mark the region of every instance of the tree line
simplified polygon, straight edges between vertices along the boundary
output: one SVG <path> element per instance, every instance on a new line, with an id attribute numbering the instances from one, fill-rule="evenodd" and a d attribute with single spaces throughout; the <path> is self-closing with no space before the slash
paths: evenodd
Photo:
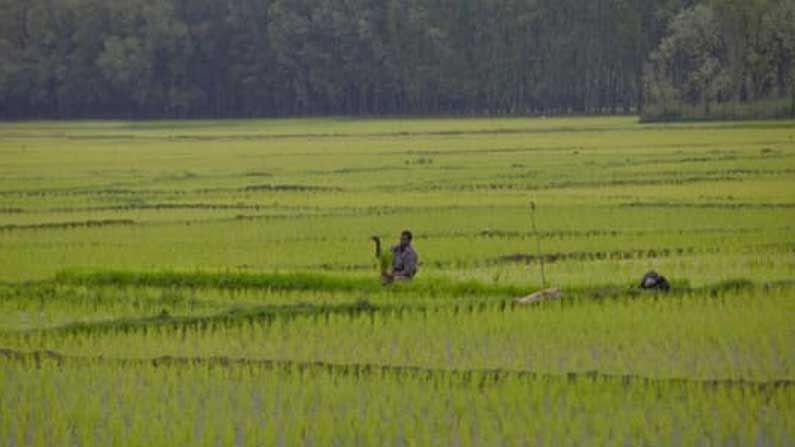
<path id="1" fill-rule="evenodd" d="M 634 113 L 649 110 L 647 116 L 669 116 L 675 105 L 716 111 L 721 103 L 793 97 L 795 74 L 794 0 L 185 0 L 0 0 L 0 118 L 81 118 L 236 117 L 319 114 L 372 115 L 447 114 L 505 115 L 509 114 Z"/>
<path id="2" fill-rule="evenodd" d="M 764 0 L 724 0 L 699 3 L 684 9 L 671 20 L 666 33 L 644 67 L 644 87 L 650 104 L 642 113 L 643 119 L 734 118 L 795 118 L 795 0 L 768 1 Z"/>

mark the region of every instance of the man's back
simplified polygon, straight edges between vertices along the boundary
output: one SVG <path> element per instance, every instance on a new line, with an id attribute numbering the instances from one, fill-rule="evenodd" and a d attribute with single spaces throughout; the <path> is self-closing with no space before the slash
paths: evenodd
<path id="1" fill-rule="evenodd" d="M 393 254 L 392 266 L 394 275 L 406 278 L 411 278 L 415 275 L 417 271 L 418 255 L 411 245 L 403 246 L 398 244 L 391 247 L 391 251 Z"/>

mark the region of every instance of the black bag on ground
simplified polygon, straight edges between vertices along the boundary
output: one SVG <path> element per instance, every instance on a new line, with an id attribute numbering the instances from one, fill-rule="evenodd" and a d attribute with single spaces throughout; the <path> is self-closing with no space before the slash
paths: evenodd
<path id="1" fill-rule="evenodd" d="M 652 270 L 648 272 L 644 275 L 642 279 L 639 287 L 642 289 L 649 289 L 666 291 L 670 290 L 670 284 L 667 279 L 663 276 Z"/>

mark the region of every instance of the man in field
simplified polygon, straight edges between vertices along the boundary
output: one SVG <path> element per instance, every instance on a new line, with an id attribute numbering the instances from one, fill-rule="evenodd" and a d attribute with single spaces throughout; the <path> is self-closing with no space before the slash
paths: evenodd
<path id="1" fill-rule="evenodd" d="M 400 280 L 411 280 L 417 271 L 418 256 L 411 244 L 413 237 L 412 233 L 408 229 L 401 232 L 399 244 L 392 246 L 391 251 L 393 256 L 392 263 L 392 272 L 393 279 Z"/>
<path id="2" fill-rule="evenodd" d="M 401 231 L 400 242 L 390 248 L 391 256 L 391 270 L 389 264 L 388 257 L 381 258 L 380 240 L 376 235 L 372 239 L 376 245 L 376 257 L 381 263 L 381 278 L 382 284 L 386 285 L 391 283 L 396 280 L 411 280 L 417 272 L 418 255 L 411 245 L 413 237 L 412 233 L 408 230 Z"/>

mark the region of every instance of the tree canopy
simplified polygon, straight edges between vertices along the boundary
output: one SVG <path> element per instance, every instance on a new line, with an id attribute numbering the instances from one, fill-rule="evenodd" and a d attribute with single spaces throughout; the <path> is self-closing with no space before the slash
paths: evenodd
<path id="1" fill-rule="evenodd" d="M 692 104 L 707 108 L 722 101 L 748 101 L 772 97 L 792 97 L 795 74 L 794 0 L 180 0 L 0 0 L 0 118 L 152 117 L 224 117 L 323 114 L 374 115 L 433 114 L 521 114 L 620 113 L 643 110 L 647 104 Z"/>

